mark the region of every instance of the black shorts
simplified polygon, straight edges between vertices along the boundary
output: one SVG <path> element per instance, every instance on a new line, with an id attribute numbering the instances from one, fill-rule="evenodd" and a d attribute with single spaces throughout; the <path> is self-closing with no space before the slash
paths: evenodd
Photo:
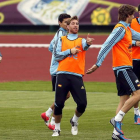
<path id="1" fill-rule="evenodd" d="M 68 74 L 59 74 L 57 75 L 56 86 L 55 102 L 56 103 L 60 104 L 64 104 L 64 103 L 66 99 L 67 93 L 70 91 L 74 100 L 77 104 L 77 105 L 80 104 L 87 104 L 87 100 L 85 87 L 83 81 L 82 77 Z"/>
<path id="2" fill-rule="evenodd" d="M 140 60 L 133 60 L 133 70 L 135 74 L 138 78 L 140 81 Z"/>
<path id="3" fill-rule="evenodd" d="M 127 68 L 129 69 L 124 69 L 114 70 L 114 72 L 116 79 L 116 83 L 118 92 L 118 96 L 128 95 L 132 95 L 130 94 L 135 91 L 140 89 L 140 83 L 137 77 L 133 71 L 132 68 Z"/>
<path id="4" fill-rule="evenodd" d="M 55 91 L 56 77 L 57 76 L 51 76 L 52 82 L 52 91 Z"/>

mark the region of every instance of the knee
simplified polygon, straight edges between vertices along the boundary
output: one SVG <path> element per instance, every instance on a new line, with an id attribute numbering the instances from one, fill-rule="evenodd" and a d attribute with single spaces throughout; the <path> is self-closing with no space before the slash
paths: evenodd
<path id="1" fill-rule="evenodd" d="M 54 115 L 61 115 L 62 114 L 62 110 L 64 106 L 64 104 L 57 104 L 55 103 L 54 111 Z"/>
<path id="2" fill-rule="evenodd" d="M 87 103 L 82 103 L 84 104 L 79 104 L 77 107 L 77 111 L 80 113 L 84 113 L 87 106 Z"/>

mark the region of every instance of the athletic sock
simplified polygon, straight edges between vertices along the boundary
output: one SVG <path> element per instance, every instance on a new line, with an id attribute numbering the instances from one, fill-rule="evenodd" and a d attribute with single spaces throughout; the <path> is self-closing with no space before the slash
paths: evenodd
<path id="1" fill-rule="evenodd" d="M 50 117 L 52 113 L 53 110 L 50 108 L 46 111 L 46 116 Z"/>
<path id="2" fill-rule="evenodd" d="M 52 117 L 51 120 L 50 124 L 51 122 L 51 125 L 55 125 L 55 117 Z"/>
<path id="3" fill-rule="evenodd" d="M 139 113 L 139 106 L 138 108 L 134 108 L 134 114 L 139 115 L 140 111 Z"/>
<path id="4" fill-rule="evenodd" d="M 121 134 L 117 132 L 115 128 L 114 128 L 113 132 L 115 135 L 119 135 Z"/>
<path id="5" fill-rule="evenodd" d="M 120 110 L 116 116 L 115 117 L 115 121 L 122 121 L 123 118 L 125 114 L 124 112 Z"/>
<path id="6" fill-rule="evenodd" d="M 60 130 L 60 123 L 55 123 L 55 128 L 56 130 Z"/>
<path id="7" fill-rule="evenodd" d="M 78 122 L 79 117 L 78 117 L 74 114 L 73 118 L 72 119 L 73 122 Z"/>

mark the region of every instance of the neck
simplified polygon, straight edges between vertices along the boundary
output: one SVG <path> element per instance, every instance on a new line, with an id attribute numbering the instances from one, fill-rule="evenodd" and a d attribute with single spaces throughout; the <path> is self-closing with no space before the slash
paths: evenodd
<path id="1" fill-rule="evenodd" d="M 128 20 L 124 21 L 128 24 Z"/>

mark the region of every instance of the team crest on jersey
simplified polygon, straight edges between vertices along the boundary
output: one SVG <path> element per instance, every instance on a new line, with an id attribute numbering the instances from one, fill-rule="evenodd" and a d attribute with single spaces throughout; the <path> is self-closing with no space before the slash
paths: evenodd
<path id="1" fill-rule="evenodd" d="M 72 57 L 75 59 L 77 59 L 78 55 L 76 53 L 75 55 L 72 54 L 67 57 L 73 58 Z"/>
<path id="2" fill-rule="evenodd" d="M 81 89 L 84 89 L 84 86 L 82 86 Z"/>
<path id="3" fill-rule="evenodd" d="M 128 49 L 131 49 L 132 47 L 132 45 L 129 45 Z"/>
<path id="4" fill-rule="evenodd" d="M 135 82 L 135 83 L 139 83 L 139 82 L 138 78 Z"/>

